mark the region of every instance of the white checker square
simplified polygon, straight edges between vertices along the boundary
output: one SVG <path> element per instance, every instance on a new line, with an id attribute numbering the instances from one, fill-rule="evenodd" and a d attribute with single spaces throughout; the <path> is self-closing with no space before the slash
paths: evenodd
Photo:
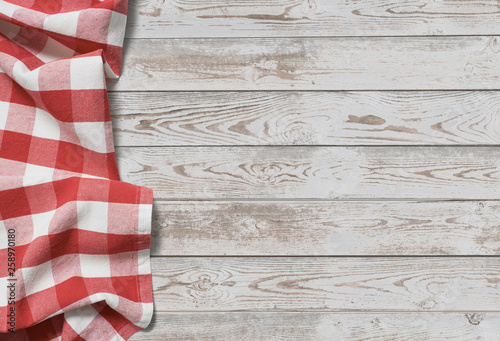
<path id="1" fill-rule="evenodd" d="M 54 217 L 56 210 L 46 212 L 32 215 L 33 223 L 33 236 L 32 238 L 33 240 L 38 237 L 43 236 L 47 236 L 49 233 L 49 227 L 53 217 Z"/>
<path id="2" fill-rule="evenodd" d="M 36 57 L 46 63 L 57 60 L 72 57 L 75 52 L 71 49 L 62 44 L 55 40 L 49 37 L 46 43 L 44 48 Z"/>
<path id="3" fill-rule="evenodd" d="M 73 37 L 76 37 L 77 30 L 78 24 L 78 20 L 80 13 L 79 11 L 73 11 L 75 12 L 60 13 L 47 16 L 45 20 L 43 25 L 43 29 L 49 31 L 54 32 Z"/>
<path id="4" fill-rule="evenodd" d="M 122 46 L 124 37 L 127 18 L 127 16 L 123 14 L 113 11 L 111 17 L 108 31 L 107 42 L 108 45 Z"/>
<path id="5" fill-rule="evenodd" d="M 135 323 L 138 327 L 145 328 L 150 324 L 153 313 L 153 309 L 154 309 L 153 303 L 143 303 L 141 304 L 142 308 L 142 315 L 140 320 Z"/>
<path id="6" fill-rule="evenodd" d="M 94 320 L 98 313 L 92 306 L 88 305 L 74 309 L 70 310 L 64 313 L 65 320 L 77 334 L 81 334 L 90 324 Z"/>
<path id="7" fill-rule="evenodd" d="M 152 210 L 152 205 L 145 205 L 141 204 L 139 206 L 138 233 L 139 234 L 149 234 L 151 230 Z"/>
<path id="8" fill-rule="evenodd" d="M 58 120 L 56 119 L 50 114 L 42 109 L 36 108 L 35 122 L 32 134 L 33 136 L 55 140 L 59 140 L 60 136 L 60 128 Z"/>
<path id="9" fill-rule="evenodd" d="M 151 274 L 150 259 L 150 249 L 144 249 L 138 251 L 138 274 L 140 275 L 144 275 Z"/>
<path id="10" fill-rule="evenodd" d="M 2 14 L 3 14 L 11 18 L 13 18 L 12 17 L 16 10 L 17 10 L 23 7 L 21 7 L 5 1 L 1 0 L 0 1 L 0 6 Z"/>
<path id="11" fill-rule="evenodd" d="M 77 201 L 77 209 L 78 227 L 79 229 L 103 233 L 107 233 L 108 223 L 108 202 L 81 201 Z"/>
<path id="12" fill-rule="evenodd" d="M 74 122 L 74 128 L 82 146 L 87 149 L 95 151 L 100 153 L 104 153 L 108 152 L 106 142 L 106 136 L 107 136 L 105 128 L 105 122 Z"/>
<path id="13" fill-rule="evenodd" d="M 110 260 L 108 255 L 104 255 L 100 254 L 98 255 L 84 254 L 80 254 L 80 265 L 81 269 L 82 277 L 88 278 L 92 278 L 111 277 L 111 273 Z"/>
<path id="14" fill-rule="evenodd" d="M 6 249 L 8 246 L 8 238 L 7 231 L 4 224 L 2 220 L 0 220 L 0 249 Z"/>
<path id="15" fill-rule="evenodd" d="M 53 278 L 52 267 L 51 261 L 48 261 L 37 266 L 24 268 L 21 268 L 23 278 L 24 282 L 25 291 L 27 296 L 44 290 L 56 286 Z"/>
<path id="16" fill-rule="evenodd" d="M 0 130 L 5 130 L 7 119 L 9 109 L 9 105 L 11 105 L 7 102 L 4 102 L 0 101 Z"/>
<path id="17" fill-rule="evenodd" d="M 8 297 L 9 292 L 7 288 L 8 284 L 7 277 L 2 277 L 4 278 L 0 278 L 0 307 L 4 307 L 7 306 L 8 302 Z"/>
<path id="18" fill-rule="evenodd" d="M 25 173 L 23 177 L 23 186 L 30 186 L 44 183 L 52 181 L 54 173 L 54 168 L 35 165 L 31 164 L 26 165 Z"/>
<path id="19" fill-rule="evenodd" d="M 40 69 L 38 68 L 31 71 L 27 68 L 25 64 L 18 60 L 14 65 L 13 70 L 13 76 L 15 81 L 23 87 L 28 90 L 33 91 L 39 91 L 39 73 Z"/>
<path id="20" fill-rule="evenodd" d="M 102 58 L 98 56 L 94 56 L 90 57 L 71 58 L 70 70 L 71 82 L 71 90 L 94 89 L 105 89 L 104 68 Z"/>

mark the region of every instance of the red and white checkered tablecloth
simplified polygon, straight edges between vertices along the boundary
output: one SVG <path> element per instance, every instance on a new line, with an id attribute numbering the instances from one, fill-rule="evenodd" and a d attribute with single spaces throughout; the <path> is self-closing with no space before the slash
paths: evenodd
<path id="1" fill-rule="evenodd" d="M 124 340 L 149 324 L 153 312 L 150 258 L 152 193 L 150 189 L 121 182 L 114 153 L 112 130 L 105 78 L 119 76 L 127 9 L 126 0 L 0 0 L 0 340 Z"/>

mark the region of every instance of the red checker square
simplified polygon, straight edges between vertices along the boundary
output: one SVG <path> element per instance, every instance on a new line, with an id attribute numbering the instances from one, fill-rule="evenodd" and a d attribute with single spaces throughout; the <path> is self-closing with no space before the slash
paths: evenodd
<path id="1" fill-rule="evenodd" d="M 32 214 L 36 214 L 53 210 L 57 208 L 57 199 L 52 181 L 47 183 L 44 183 L 33 186 L 29 186 L 25 187 L 25 190 Z"/>
<path id="2" fill-rule="evenodd" d="M 119 4 L 123 4 L 124 1 L 106 0 L 108 1 L 92 0 L 92 7 L 107 8 L 105 9 L 114 10 L 112 9 L 117 10 L 117 8 Z M 119 6 L 122 7 L 124 6 Z"/>
<path id="3" fill-rule="evenodd" d="M 80 253 L 81 246 L 79 242 L 79 229 L 68 229 L 64 231 L 49 235 L 51 254 L 52 258 L 61 257 L 68 254 L 76 254 Z"/>
<path id="4" fill-rule="evenodd" d="M 29 150 L 28 163 L 52 168 L 55 167 L 57 160 L 59 145 L 59 141 L 55 140 L 47 139 L 36 137 L 32 137 L 31 144 Z"/>
<path id="5" fill-rule="evenodd" d="M 35 102 L 33 98 L 30 93 L 23 88 L 18 84 L 14 82 L 13 84 L 11 97 L 10 100 L 11 103 L 15 103 L 24 105 L 29 106 L 35 106 Z"/>
<path id="6" fill-rule="evenodd" d="M 138 187 L 134 185 L 128 183 L 117 181 L 111 181 L 110 184 L 109 201 L 116 203 L 125 203 L 136 204 L 138 199 L 137 196 Z"/>
<path id="7" fill-rule="evenodd" d="M 121 276 L 119 277 L 111 277 L 112 284 L 116 294 L 123 297 L 135 302 L 140 302 L 138 290 L 137 276 Z"/>
<path id="8" fill-rule="evenodd" d="M 90 41 L 82 39 L 76 39 L 76 51 L 80 53 L 81 54 L 94 54 L 95 51 L 98 51 L 106 49 L 107 45 L 100 43 Z"/>
<path id="9" fill-rule="evenodd" d="M 49 14 L 56 14 L 61 12 L 61 1 L 54 1 L 36 0 L 32 0 L 30 1 L 34 4 L 30 7 L 34 10 L 42 12 Z"/>
<path id="10" fill-rule="evenodd" d="M 35 121 L 35 117 L 36 109 L 35 107 L 20 105 L 12 102 L 9 106 L 5 130 L 22 133 L 30 135 L 32 133 Z"/>
<path id="11" fill-rule="evenodd" d="M 140 203 L 143 204 L 152 204 L 153 202 L 153 190 L 147 187 L 139 187 L 140 191 Z"/>
<path id="12" fill-rule="evenodd" d="M 20 334 L 20 332 L 26 332 L 27 337 L 23 338 L 22 336 L 19 336 L 19 340 L 31 340 L 35 341 L 48 340 L 56 340 L 60 336 L 63 329 L 64 321 L 64 314 L 59 314 L 49 319 L 45 320 L 30 327 L 25 329 L 17 330 L 15 334 Z"/>
<path id="13" fill-rule="evenodd" d="M 76 38 L 102 43 L 106 44 L 108 33 L 108 24 L 110 21 L 112 12 L 108 10 L 91 8 L 85 11 L 80 12 L 78 19 Z"/>
<path id="14" fill-rule="evenodd" d="M 25 251 L 24 258 L 21 264 L 22 267 L 31 267 L 39 265 L 51 260 L 51 255 L 50 244 L 48 236 L 40 236 L 33 241 L 28 244 Z"/>
<path id="15" fill-rule="evenodd" d="M 78 254 L 68 254 L 61 257 L 55 258 L 51 261 L 52 265 L 52 269 L 54 281 L 57 285 L 61 283 L 66 282 L 72 278 L 79 278 L 79 280 L 74 284 L 78 284 L 85 288 L 83 281 L 81 278 L 81 274 L 79 256 Z M 86 289 L 84 291 L 86 294 Z"/>
<path id="16" fill-rule="evenodd" d="M 62 307 L 66 307 L 84 299 L 89 295 L 86 288 L 84 280 L 80 277 L 72 277 L 63 282 L 56 285 L 57 299 L 59 303 Z"/>
<path id="17" fill-rule="evenodd" d="M 137 252 L 127 252 L 123 253 L 113 254 L 109 255 L 111 272 L 111 277 L 138 275 L 138 256 Z"/>
<path id="18" fill-rule="evenodd" d="M 71 90 L 55 90 L 51 91 L 41 91 L 39 92 L 44 108 L 48 112 L 57 119 L 64 122 L 72 122 L 73 118 L 72 111 L 72 97 Z"/>
<path id="19" fill-rule="evenodd" d="M 107 93 L 105 89 L 91 89 L 89 90 L 80 90 L 72 92 L 72 109 L 74 122 L 98 122 L 109 121 L 111 120 L 109 111 L 109 107 L 107 97 Z"/>
<path id="20" fill-rule="evenodd" d="M 61 8 L 59 12 L 67 12 L 79 10 L 91 7 L 93 7 L 93 0 L 81 0 L 77 1 L 71 0 L 61 0 L 57 2 L 61 4 Z M 44 2 L 44 0 L 41 1 Z M 98 1 L 100 0 L 95 0 Z"/>
<path id="21" fill-rule="evenodd" d="M 146 274 L 148 275 L 143 275 L 139 276 L 138 280 L 139 284 L 139 297 L 141 297 L 141 301 L 144 303 L 152 303 L 153 301 L 152 276 L 151 274 Z"/>
<path id="22" fill-rule="evenodd" d="M 70 74 L 70 59 L 62 59 L 46 64 L 40 68 L 39 77 L 39 87 L 40 91 L 57 90 L 64 90 L 71 89 Z"/>
<path id="23" fill-rule="evenodd" d="M 85 150 L 84 154 L 83 169 L 82 173 L 105 178 L 108 178 L 108 165 L 107 154 L 103 154 L 95 152 L 89 150 Z"/>
<path id="24" fill-rule="evenodd" d="M 136 205 L 120 203 L 116 203 L 110 202 L 108 205 L 108 233 L 115 234 L 136 234 L 138 230 L 139 207 Z"/>
<path id="25" fill-rule="evenodd" d="M 16 302 L 16 328 L 22 329 L 21 328 L 33 325 L 35 321 L 34 320 L 31 312 L 31 308 L 25 295 L 24 290 L 24 286 L 19 283 L 19 277 L 17 283 L 18 285 L 18 293 L 19 297 L 24 297 L 24 298 Z"/>
<path id="26" fill-rule="evenodd" d="M 66 170 L 78 173 L 82 173 L 84 165 L 84 149 L 77 145 L 65 142 L 60 142 L 55 168 Z"/>
<path id="27" fill-rule="evenodd" d="M 89 295 L 91 295 L 99 293 L 115 293 L 114 289 L 113 288 L 113 284 L 111 278 L 104 277 L 96 278 L 90 278 L 84 277 L 86 278 L 82 278 L 84 282 L 87 289 Z"/>
<path id="28" fill-rule="evenodd" d="M 25 192 L 24 188 L 20 187 L 22 188 L 18 188 L 2 191 L 0 193 L 0 215 L 3 220 L 9 219 L 15 217 L 19 217 L 29 215 L 31 214 L 28 199 Z"/>
<path id="29" fill-rule="evenodd" d="M 0 73 L 0 90 L 1 88 L 0 95 L 0 101 L 6 102 L 10 102 L 13 86 L 13 82 L 11 78 L 6 74 L 4 73 Z"/>
<path id="30" fill-rule="evenodd" d="M 28 159 L 29 149 L 32 137 L 29 135 L 12 132 L 8 131 L 4 131 L 2 140 L 2 144 L 0 147 L 0 157 L 3 158 L 23 162 L 27 162 Z"/>
<path id="31" fill-rule="evenodd" d="M 32 316 L 35 321 L 39 321 L 46 318 L 51 315 L 61 310 L 61 307 L 58 302 L 56 288 L 52 287 L 33 294 L 26 297 Z"/>
<path id="32" fill-rule="evenodd" d="M 76 205 L 75 201 L 77 196 L 80 178 L 76 177 L 55 181 L 53 182 L 54 188 L 58 202 L 58 207 L 59 207 L 66 203 L 73 202 L 75 206 L 70 208 L 76 210 Z"/>
<path id="33" fill-rule="evenodd" d="M 25 216 L 17 217 L 16 218 L 4 220 L 4 225 L 7 230 L 12 228 L 16 230 L 16 246 L 19 247 L 28 244 L 32 241 L 33 237 L 33 221 L 30 215 Z"/>

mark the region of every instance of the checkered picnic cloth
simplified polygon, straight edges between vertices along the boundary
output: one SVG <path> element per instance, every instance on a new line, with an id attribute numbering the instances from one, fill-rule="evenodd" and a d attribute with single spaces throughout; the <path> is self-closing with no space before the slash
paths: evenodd
<path id="1" fill-rule="evenodd" d="M 105 78 L 115 78 L 119 75 L 127 8 L 126 0 L 0 0 L 0 340 L 124 340 L 149 324 L 153 311 L 150 260 L 150 244 L 152 193 L 150 189 L 121 182 L 115 157 Z"/>

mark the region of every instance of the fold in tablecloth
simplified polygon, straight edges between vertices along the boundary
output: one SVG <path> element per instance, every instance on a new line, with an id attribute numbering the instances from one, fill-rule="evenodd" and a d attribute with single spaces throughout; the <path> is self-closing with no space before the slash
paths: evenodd
<path id="1" fill-rule="evenodd" d="M 150 244 L 152 193 L 150 189 L 121 182 L 114 153 L 111 121 L 107 97 L 105 77 L 117 78 L 120 72 L 122 46 L 126 20 L 127 2 L 120 0 L 0 0 L 0 340 L 122 340 L 148 325 L 153 312 L 150 260 Z"/>

